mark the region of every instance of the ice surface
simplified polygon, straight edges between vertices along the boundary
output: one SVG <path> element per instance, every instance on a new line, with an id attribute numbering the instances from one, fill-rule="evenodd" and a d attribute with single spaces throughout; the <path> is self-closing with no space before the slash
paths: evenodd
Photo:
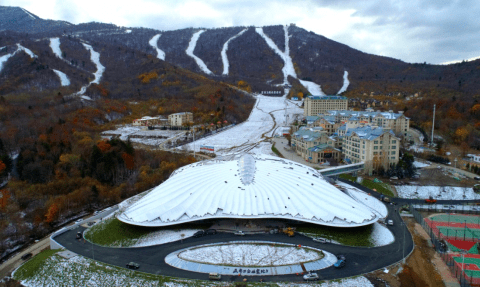
<path id="1" fill-rule="evenodd" d="M 344 77 L 343 75 L 344 82 L 343 85 L 340 90 L 339 90 L 337 94 L 340 94 L 346 91 L 350 83 L 348 79 L 348 73 L 345 69 L 344 73 Z"/>
<path id="2" fill-rule="evenodd" d="M 58 76 L 60 79 L 62 87 L 63 86 L 68 86 L 70 85 L 70 81 L 67 75 L 64 73 L 60 71 L 53 69 L 52 69 Z"/>
<path id="3" fill-rule="evenodd" d="M 193 54 L 197 42 L 200 36 L 206 30 L 201 30 L 195 33 L 194 33 L 189 44 L 189 45 L 186 50 L 186 54 L 193 58 L 196 62 L 199 67 L 204 73 L 209 74 L 213 74 L 207 67 L 205 63 L 200 58 Z"/>
<path id="4" fill-rule="evenodd" d="M 312 95 L 317 96 L 325 96 L 326 94 L 321 90 L 321 86 L 313 82 L 304 80 L 299 80 L 300 82 Z"/>
<path id="5" fill-rule="evenodd" d="M 227 244 L 225 245 L 209 246 L 201 247 L 183 251 L 177 255 L 179 258 L 184 260 L 212 264 L 217 264 L 239 266 L 253 266 L 257 267 L 272 266 L 277 266 L 295 264 L 302 262 L 308 262 L 318 260 L 320 257 L 318 253 L 314 251 L 295 247 L 286 247 L 267 245 L 239 244 Z"/>
<path id="6" fill-rule="evenodd" d="M 281 57 L 284 62 L 284 66 L 282 69 L 284 76 L 284 84 L 288 84 L 287 78 L 289 75 L 297 79 L 297 76 L 293 64 L 292 60 L 289 54 L 290 50 L 289 49 L 289 45 L 288 26 L 284 26 L 285 40 L 285 52 L 282 52 L 272 40 L 266 35 L 261 27 L 255 29 L 256 32 L 265 39 L 267 45 L 271 48 Z"/>
<path id="7" fill-rule="evenodd" d="M 223 48 L 221 52 L 222 59 L 223 65 L 223 75 L 228 75 L 229 73 L 229 64 L 227 54 L 228 46 L 229 42 L 243 34 L 243 33 L 249 29 L 246 28 L 234 36 L 229 39 L 224 43 Z"/>
<path id="8" fill-rule="evenodd" d="M 60 46 L 60 41 L 58 37 L 56 38 L 50 38 L 50 46 L 53 52 L 57 57 L 62 59 L 62 54 Z"/>
<path id="9" fill-rule="evenodd" d="M 160 39 L 161 34 L 158 34 L 154 36 L 149 40 L 149 43 L 152 47 L 156 49 L 157 53 L 157 58 L 164 61 L 165 59 L 165 53 L 163 50 L 159 49 L 157 44 L 158 42 L 159 37 Z"/>
<path id="10" fill-rule="evenodd" d="M 395 187 L 400 198 L 415 199 L 426 199 L 430 197 L 430 196 L 438 200 L 461 200 L 480 199 L 480 196 L 474 192 L 472 188 L 468 187 L 452 187 L 448 186 L 444 187 L 438 186 L 423 186 L 406 185 L 402 186 L 395 186 Z M 465 197 L 462 196 L 465 195 Z"/>

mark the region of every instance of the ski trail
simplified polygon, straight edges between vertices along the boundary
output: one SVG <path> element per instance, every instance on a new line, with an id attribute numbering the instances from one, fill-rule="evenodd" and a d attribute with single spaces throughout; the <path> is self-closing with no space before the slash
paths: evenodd
<path id="1" fill-rule="evenodd" d="M 22 50 L 26 53 L 32 58 L 37 58 L 37 54 L 36 56 L 32 51 L 27 48 L 26 48 L 19 44 L 17 44 L 18 49 L 17 50 L 14 54 L 20 50 Z"/>
<path id="2" fill-rule="evenodd" d="M 344 79 L 344 83 L 340 90 L 339 90 L 337 94 L 340 94 L 346 91 L 350 83 L 348 79 L 348 73 L 345 69 L 343 79 Z"/>
<path id="3" fill-rule="evenodd" d="M 52 69 L 57 75 L 60 79 L 61 83 L 61 86 L 68 86 L 70 85 L 70 81 L 67 75 L 64 73 L 60 71 L 53 69 Z"/>
<path id="4" fill-rule="evenodd" d="M 321 90 L 321 86 L 313 82 L 304 80 L 299 80 L 300 82 L 312 95 L 317 96 L 326 96 L 326 94 Z"/>
<path id="5" fill-rule="evenodd" d="M 60 47 L 60 41 L 58 37 L 56 38 L 50 38 L 50 46 L 53 52 L 58 58 L 62 59 L 62 53 Z"/>
<path id="6" fill-rule="evenodd" d="M 189 44 L 189 45 L 186 50 L 186 54 L 193 58 L 196 62 L 199 67 L 204 73 L 208 74 L 213 75 L 213 74 L 208 68 L 206 65 L 200 58 L 193 54 L 193 52 L 196 46 L 196 44 L 200 36 L 206 30 L 201 30 L 195 33 L 194 33 Z"/>
<path id="7" fill-rule="evenodd" d="M 101 64 L 99 60 L 101 55 L 97 52 L 93 50 L 92 46 L 85 43 L 81 43 L 86 49 L 90 51 L 91 55 L 91 61 L 96 65 L 97 69 L 98 70 L 94 73 L 95 79 L 89 83 L 81 88 L 79 92 L 78 92 L 72 95 L 76 96 L 82 96 L 86 91 L 86 90 L 92 83 L 99 84 L 101 78 L 105 69 L 105 67 Z"/>
<path id="8" fill-rule="evenodd" d="M 159 37 L 160 39 L 161 34 L 158 34 L 154 36 L 149 40 L 149 43 L 152 47 L 156 49 L 157 53 L 157 58 L 161 60 L 165 61 L 165 53 L 163 50 L 159 49 L 157 44 Z"/>
<path id="9" fill-rule="evenodd" d="M 94 74 L 95 78 L 91 83 L 90 81 L 89 85 L 93 83 L 98 84 L 99 84 L 101 78 L 105 69 L 105 68 L 100 62 L 100 53 L 97 52 L 93 50 L 92 46 L 88 45 L 89 44 L 82 43 L 82 44 L 86 49 L 90 51 L 91 55 L 91 61 L 96 65 L 97 69 L 97 70 Z"/>
<path id="10" fill-rule="evenodd" d="M 19 9 L 21 9 L 30 17 L 35 20 L 36 18 L 30 13 L 26 10 L 22 8 Z"/>
<path id="11" fill-rule="evenodd" d="M 249 29 L 246 28 L 240 32 L 226 41 L 221 52 L 221 54 L 223 65 L 223 71 L 222 75 L 228 75 L 229 73 L 229 64 L 227 54 L 228 46 L 229 42 L 243 34 L 243 33 Z"/>
<path id="12" fill-rule="evenodd" d="M 0 72 L 2 71 L 4 63 L 17 52 L 15 50 L 15 52 L 8 54 L 5 55 L 0 57 Z"/>
<path id="13" fill-rule="evenodd" d="M 284 26 L 285 36 L 285 52 L 282 52 L 272 40 L 264 33 L 263 28 L 256 28 L 255 30 L 260 36 L 264 38 L 267 44 L 273 50 L 281 57 L 284 62 L 284 66 L 282 69 L 284 76 L 284 84 L 288 84 L 287 79 L 289 75 L 295 78 L 297 78 L 296 72 L 295 72 L 292 60 L 289 54 L 289 45 L 288 26 Z"/>
<path id="14" fill-rule="evenodd" d="M 32 51 L 27 48 L 26 48 L 19 44 L 15 44 L 17 45 L 17 51 L 16 49 L 13 53 L 7 54 L 5 55 L 0 57 L 0 72 L 3 68 L 4 64 L 10 57 L 14 56 L 17 52 L 22 51 L 23 51 L 28 54 L 31 58 L 37 58 L 37 54 L 36 56 Z M 7 46 L 0 48 L 0 50 L 6 47 Z"/>

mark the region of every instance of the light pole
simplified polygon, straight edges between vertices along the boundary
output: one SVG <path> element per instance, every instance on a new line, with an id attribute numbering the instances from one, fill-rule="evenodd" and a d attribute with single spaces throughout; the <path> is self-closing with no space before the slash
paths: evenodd
<path id="1" fill-rule="evenodd" d="M 455 164 L 455 168 L 456 168 L 457 160 L 457 158 L 454 159 Z"/>
<path id="2" fill-rule="evenodd" d="M 406 224 L 405 222 L 402 222 L 403 226 L 404 226 L 403 229 L 404 227 L 403 232 L 403 254 L 402 252 L 403 256 L 403 263 L 404 265 L 406 261 L 405 260 L 405 230 L 407 229 Z"/>
<path id="3" fill-rule="evenodd" d="M 461 277 L 462 279 L 462 275 L 465 281 L 464 272 L 464 257 L 466 250 L 462 249 L 461 251 L 462 257 L 462 269 Z"/>

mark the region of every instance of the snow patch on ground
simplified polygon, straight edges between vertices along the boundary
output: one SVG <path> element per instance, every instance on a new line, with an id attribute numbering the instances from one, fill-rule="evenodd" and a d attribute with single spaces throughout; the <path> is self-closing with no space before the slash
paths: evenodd
<path id="1" fill-rule="evenodd" d="M 17 44 L 17 49 L 15 52 L 1 56 L 0 59 L 0 72 L 2 71 L 4 64 L 9 58 L 13 56 L 18 52 L 23 50 L 26 53 L 32 58 L 37 58 L 37 57 L 32 51 L 27 48 L 26 48 L 19 44 Z M 4 48 L 3 46 L 0 50 Z"/>
<path id="2" fill-rule="evenodd" d="M 62 59 L 62 54 L 60 46 L 60 41 L 58 37 L 56 38 L 50 38 L 50 46 L 53 52 L 57 57 Z"/>
<path id="3" fill-rule="evenodd" d="M 184 260 L 212 264 L 218 264 L 238 266 L 277 266 L 295 264 L 302 262 L 308 262 L 320 259 L 322 256 L 315 251 L 309 249 L 293 247 L 283 247 L 267 245 L 239 244 L 227 244 L 225 245 L 208 246 L 186 250 L 178 254 L 178 257 Z"/>
<path id="4" fill-rule="evenodd" d="M 213 74 L 208 68 L 202 59 L 193 54 L 197 42 L 200 36 L 206 30 L 201 30 L 195 33 L 194 33 L 189 44 L 189 45 L 186 50 L 186 54 L 193 58 L 196 62 L 199 67 L 204 73 L 213 75 Z"/>
<path id="5" fill-rule="evenodd" d="M 186 132 L 185 131 L 179 130 L 143 130 L 146 128 L 143 126 L 138 126 L 126 125 L 117 128 L 116 130 L 111 130 L 105 131 L 101 133 L 102 138 L 109 138 L 113 136 L 118 137 L 124 141 L 130 139 L 131 142 L 140 143 L 146 145 L 157 146 L 178 136 Z"/>
<path id="6" fill-rule="evenodd" d="M 422 163 L 423 162 L 414 161 L 413 166 L 414 164 L 414 167 L 418 168 L 422 168 L 430 166 L 430 164 Z"/>
<path id="7" fill-rule="evenodd" d="M 249 29 L 246 28 L 240 32 L 226 41 L 223 46 L 223 48 L 221 52 L 221 54 L 223 65 L 223 75 L 228 75 L 229 73 L 229 64 L 227 54 L 228 46 L 229 42 L 243 34 L 243 33 Z"/>
<path id="8" fill-rule="evenodd" d="M 350 83 L 348 79 L 348 73 L 345 69 L 344 73 L 344 77 L 343 75 L 344 82 L 343 85 L 340 90 L 339 90 L 337 94 L 340 94 L 346 91 Z"/>
<path id="9" fill-rule="evenodd" d="M 131 29 L 127 29 L 126 31 L 125 29 L 125 33 L 131 33 L 133 31 Z"/>
<path id="10" fill-rule="evenodd" d="M 476 199 L 480 199 L 480 196 L 474 192 L 472 188 L 466 187 L 454 187 L 428 186 L 424 186 L 405 185 L 401 186 L 395 186 L 396 190 L 400 198 L 415 199 L 426 199 L 430 197 L 430 196 L 438 200 L 457 200 Z M 465 197 L 462 196 L 465 195 Z"/>
<path id="11" fill-rule="evenodd" d="M 395 239 L 393 235 L 388 228 L 387 228 L 377 222 L 373 224 L 373 230 L 371 236 L 372 239 L 375 247 L 389 245 L 387 244 L 393 243 Z"/>
<path id="12" fill-rule="evenodd" d="M 160 39 L 161 34 L 158 34 L 154 36 L 149 40 L 149 43 L 152 47 L 156 49 L 157 53 L 157 58 L 164 61 L 165 59 L 165 53 L 163 50 L 159 49 L 157 44 L 158 42 L 159 37 Z"/>
<path id="13" fill-rule="evenodd" d="M 57 75 L 60 79 L 62 87 L 63 86 L 68 86 L 70 85 L 70 81 L 67 75 L 64 73 L 60 71 L 53 69 L 52 69 Z"/>
<path id="14" fill-rule="evenodd" d="M 322 283 L 309 282 L 307 283 L 297 283 L 293 282 L 289 283 L 281 282 L 277 282 L 276 284 L 281 287 L 375 287 L 365 276 L 359 276 L 361 277 L 343 279 L 339 280 L 330 281 L 326 281 Z"/>
<path id="15" fill-rule="evenodd" d="M 347 191 L 351 196 L 351 197 L 360 202 L 366 206 L 370 208 L 381 218 L 386 218 L 388 215 L 388 210 L 387 208 L 381 201 L 357 188 L 348 184 L 342 182 L 338 182 L 337 185 L 345 188 Z"/>
<path id="16" fill-rule="evenodd" d="M 321 86 L 313 82 L 304 80 L 299 80 L 300 82 L 312 95 L 317 96 L 326 96 L 326 94 L 321 90 Z"/>
<path id="17" fill-rule="evenodd" d="M 284 76 L 284 84 L 288 83 L 287 79 L 289 75 L 297 79 L 297 77 L 292 60 L 289 54 L 290 50 L 289 49 L 289 45 L 288 26 L 284 26 L 285 40 L 285 52 L 282 52 L 272 40 L 266 35 L 261 27 L 254 29 L 258 34 L 264 38 L 268 46 L 273 50 L 281 57 L 284 62 L 284 66 L 282 69 Z"/>
<path id="18" fill-rule="evenodd" d="M 9 58 L 13 56 L 16 52 L 10 54 L 6 54 L 6 55 L 0 57 L 0 71 L 1 73 L 4 64 Z"/>
<path id="19" fill-rule="evenodd" d="M 151 233 L 139 239 L 132 247 L 142 247 L 158 245 L 172 242 L 184 239 L 193 236 L 193 234 L 201 230 L 193 229 L 184 229 L 182 230 L 162 230 Z"/>

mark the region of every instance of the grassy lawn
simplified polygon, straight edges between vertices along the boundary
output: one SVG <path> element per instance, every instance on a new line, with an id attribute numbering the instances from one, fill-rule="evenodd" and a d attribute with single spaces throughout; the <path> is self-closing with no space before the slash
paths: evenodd
<path id="1" fill-rule="evenodd" d="M 375 183 L 371 180 L 363 178 L 361 185 L 365 187 L 373 190 L 374 189 L 379 193 L 392 197 L 394 197 L 394 193 L 390 189 L 389 184 L 383 183 Z M 356 177 L 352 176 L 348 174 L 343 174 L 339 175 L 339 178 L 351 181 L 356 183 Z"/>
<path id="2" fill-rule="evenodd" d="M 371 234 L 373 230 L 373 225 L 363 226 L 364 227 L 343 228 L 322 226 L 316 225 L 305 224 L 303 225 L 296 225 L 296 232 L 304 233 L 308 236 L 315 237 L 320 237 L 335 241 L 344 245 L 353 246 L 369 247 L 373 247 L 374 244 L 371 238 Z"/>
<path id="3" fill-rule="evenodd" d="M 285 158 L 278 150 L 275 146 L 275 144 L 273 144 L 271 150 L 278 156 L 282 158 Z"/>
<path id="4" fill-rule="evenodd" d="M 165 227 L 144 227 L 126 224 L 113 217 L 112 217 L 94 226 L 85 233 L 85 238 L 90 241 L 99 245 L 105 246 L 126 247 L 134 245 L 138 239 L 148 236 L 151 233 L 163 230 L 197 229 L 206 229 L 211 226 L 207 224 L 201 224 L 189 223 Z"/>

